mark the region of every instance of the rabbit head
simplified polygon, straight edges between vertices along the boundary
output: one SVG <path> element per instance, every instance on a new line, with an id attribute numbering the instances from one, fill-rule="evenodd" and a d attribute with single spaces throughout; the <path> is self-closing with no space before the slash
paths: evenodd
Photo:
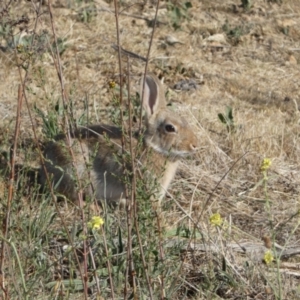
<path id="1" fill-rule="evenodd" d="M 141 80 L 141 95 L 144 89 L 142 101 L 143 107 L 146 113 L 146 125 L 145 138 L 146 145 L 154 149 L 155 151 L 171 158 L 181 157 L 195 151 L 198 146 L 198 142 L 196 136 L 186 120 L 167 108 L 164 91 L 162 84 L 156 76 L 150 74 Z M 143 83 L 145 80 L 145 86 L 143 90 Z"/>

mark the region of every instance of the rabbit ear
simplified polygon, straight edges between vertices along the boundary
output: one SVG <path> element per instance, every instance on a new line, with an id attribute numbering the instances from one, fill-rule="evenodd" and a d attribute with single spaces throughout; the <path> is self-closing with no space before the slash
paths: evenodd
<path id="1" fill-rule="evenodd" d="M 149 117 L 154 114 L 158 111 L 160 107 L 165 107 L 166 105 L 164 93 L 163 89 L 162 84 L 158 78 L 154 75 L 150 74 L 146 76 L 144 92 L 142 102 L 143 107 L 147 113 L 147 117 Z M 140 93 L 142 96 L 143 88 L 143 81 L 144 77 L 142 77 L 141 82 L 141 88 Z"/>

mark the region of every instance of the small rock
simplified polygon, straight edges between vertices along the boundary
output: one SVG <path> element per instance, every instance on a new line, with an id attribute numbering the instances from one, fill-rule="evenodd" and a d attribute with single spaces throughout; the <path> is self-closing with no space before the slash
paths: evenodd
<path id="1" fill-rule="evenodd" d="M 167 44 L 172 45 L 177 44 L 175 43 L 184 44 L 178 40 L 178 39 L 173 36 L 169 35 L 167 35 L 165 39 L 165 42 L 166 40 Z"/>
<path id="2" fill-rule="evenodd" d="M 206 41 L 211 43 L 216 42 L 222 44 L 227 44 L 225 35 L 223 34 L 216 34 L 212 35 L 205 39 Z"/>
<path id="3" fill-rule="evenodd" d="M 173 88 L 176 90 L 183 90 L 188 91 L 192 89 L 196 89 L 198 88 L 197 84 L 194 80 L 190 79 L 186 79 L 188 80 L 182 80 L 175 84 Z"/>

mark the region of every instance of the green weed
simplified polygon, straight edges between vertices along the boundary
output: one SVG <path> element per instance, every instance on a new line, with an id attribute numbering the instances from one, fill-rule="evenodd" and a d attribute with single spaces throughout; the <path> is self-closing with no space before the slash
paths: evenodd
<path id="1" fill-rule="evenodd" d="M 177 30 L 181 28 L 181 25 L 184 20 L 189 20 L 188 11 L 188 10 L 192 8 L 192 3 L 188 1 L 183 3 L 182 3 L 179 1 L 168 1 L 167 6 L 170 14 L 171 24 L 174 29 Z"/>
<path id="2" fill-rule="evenodd" d="M 228 132 L 229 133 L 231 133 L 235 131 L 235 125 L 234 120 L 232 107 L 228 106 L 227 106 L 224 115 L 223 113 L 219 113 L 218 116 L 219 120 L 225 125 Z"/>

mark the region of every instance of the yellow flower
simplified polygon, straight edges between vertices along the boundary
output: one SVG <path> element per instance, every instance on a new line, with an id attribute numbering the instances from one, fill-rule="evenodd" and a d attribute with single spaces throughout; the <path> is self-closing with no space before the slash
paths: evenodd
<path id="1" fill-rule="evenodd" d="M 221 215 L 218 213 L 216 213 L 210 216 L 210 222 L 211 224 L 216 226 L 220 226 L 223 222 Z"/>
<path id="2" fill-rule="evenodd" d="M 22 44 L 18 44 L 17 47 L 16 47 L 18 52 L 22 52 L 22 51 L 24 48 Z"/>
<path id="3" fill-rule="evenodd" d="M 116 84 L 115 81 L 112 80 L 109 82 L 109 86 L 111 89 L 115 88 Z"/>
<path id="4" fill-rule="evenodd" d="M 261 166 L 261 171 L 263 172 L 269 169 L 271 165 L 271 160 L 268 158 L 264 158 Z"/>
<path id="5" fill-rule="evenodd" d="M 94 229 L 100 229 L 100 227 L 104 224 L 104 220 L 101 217 L 97 216 L 93 216 L 89 222 L 87 224 L 89 228 Z"/>
<path id="6" fill-rule="evenodd" d="M 273 254 L 271 250 L 267 250 L 264 255 L 264 259 L 263 257 L 264 262 L 268 265 L 274 260 L 274 258 Z"/>

